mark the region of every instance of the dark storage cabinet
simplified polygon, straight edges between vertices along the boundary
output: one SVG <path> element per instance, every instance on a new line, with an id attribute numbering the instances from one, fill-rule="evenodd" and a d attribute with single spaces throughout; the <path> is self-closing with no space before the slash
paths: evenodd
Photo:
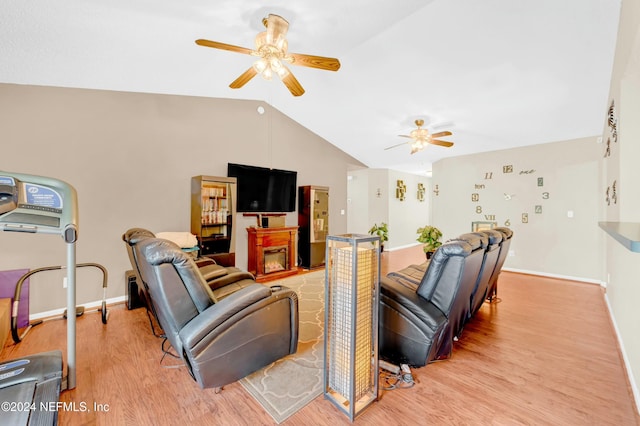
<path id="1" fill-rule="evenodd" d="M 298 247 L 298 251 L 300 259 L 300 266 L 307 268 L 313 268 L 323 266 L 325 262 L 326 239 L 329 231 L 329 188 L 320 186 L 299 186 L 298 203 L 298 222 L 299 228 Z"/>

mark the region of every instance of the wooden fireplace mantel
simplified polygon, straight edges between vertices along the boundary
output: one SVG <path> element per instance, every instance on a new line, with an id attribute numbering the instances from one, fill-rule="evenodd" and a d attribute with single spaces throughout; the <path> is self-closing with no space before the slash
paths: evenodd
<path id="1" fill-rule="evenodd" d="M 247 228 L 248 236 L 248 271 L 254 275 L 257 282 L 265 282 L 297 274 L 296 257 L 296 237 L 298 230 L 298 226 L 293 227 L 271 228 L 257 228 L 253 227 Z M 264 252 L 272 249 L 283 248 L 287 247 L 287 264 L 285 269 L 271 272 L 265 271 Z"/>

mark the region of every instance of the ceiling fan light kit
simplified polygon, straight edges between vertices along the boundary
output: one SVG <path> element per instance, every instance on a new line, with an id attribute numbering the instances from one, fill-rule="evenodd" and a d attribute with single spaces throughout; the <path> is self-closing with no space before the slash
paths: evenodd
<path id="1" fill-rule="evenodd" d="M 260 58 L 246 71 L 230 84 L 231 89 L 239 89 L 259 73 L 265 80 L 271 80 L 274 74 L 280 78 L 290 92 L 295 96 L 299 96 L 305 93 L 304 89 L 285 64 L 295 65 L 333 71 L 337 71 L 340 67 L 339 59 L 333 58 L 292 53 L 288 53 L 288 43 L 286 36 L 289 24 L 285 19 L 277 15 L 269 14 L 263 21 L 266 31 L 259 33 L 255 39 L 255 50 L 213 41 L 201 39 L 196 40 L 196 44 L 203 46 L 252 55 Z"/>

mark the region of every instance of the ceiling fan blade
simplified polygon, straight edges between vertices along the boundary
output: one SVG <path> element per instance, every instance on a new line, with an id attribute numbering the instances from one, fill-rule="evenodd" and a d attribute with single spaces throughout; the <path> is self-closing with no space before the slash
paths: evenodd
<path id="1" fill-rule="evenodd" d="M 450 147 L 454 145 L 452 142 L 443 141 L 441 140 L 433 139 L 429 142 L 432 144 L 445 147 Z"/>
<path id="2" fill-rule="evenodd" d="M 302 66 L 320 69 L 333 71 L 337 71 L 340 67 L 340 63 L 338 59 L 334 58 L 324 57 L 311 55 L 291 53 L 287 55 L 291 58 L 291 63 L 294 65 Z"/>
<path id="3" fill-rule="evenodd" d="M 286 71 L 285 75 L 281 77 L 283 82 L 293 96 L 300 96 L 306 92 L 299 82 L 295 77 L 290 71 L 289 69 L 285 67 Z"/>
<path id="4" fill-rule="evenodd" d="M 432 138 L 435 138 L 447 136 L 451 136 L 453 134 L 449 131 L 444 131 L 440 132 L 431 134 Z"/>
<path id="5" fill-rule="evenodd" d="M 228 86 L 234 89 L 237 89 L 242 87 L 247 83 L 254 77 L 257 75 L 257 71 L 252 67 L 248 69 Z"/>
<path id="6" fill-rule="evenodd" d="M 404 142 L 390 146 L 386 148 L 384 148 L 384 150 L 388 150 L 394 148 L 407 144 L 409 142 Z"/>
<path id="7" fill-rule="evenodd" d="M 248 54 L 252 54 L 253 50 L 246 48 L 219 42 L 202 39 L 199 39 L 195 41 L 197 45 L 208 47 L 220 49 L 239 53 Z"/>
<path id="8" fill-rule="evenodd" d="M 411 136 L 407 135 L 397 135 L 400 137 L 411 138 Z"/>

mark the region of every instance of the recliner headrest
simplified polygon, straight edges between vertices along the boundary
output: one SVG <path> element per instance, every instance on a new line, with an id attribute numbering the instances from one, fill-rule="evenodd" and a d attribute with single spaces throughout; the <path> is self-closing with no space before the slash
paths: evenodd
<path id="1" fill-rule="evenodd" d="M 504 235 L 503 239 L 508 239 L 512 238 L 513 234 L 513 232 L 510 228 L 504 227 L 495 227 L 497 228 L 493 228 L 493 230 L 500 232 Z"/>
<path id="2" fill-rule="evenodd" d="M 466 257 L 473 251 L 474 247 L 466 241 L 462 240 L 452 240 L 442 244 L 434 254 L 433 259 L 440 256 L 444 257 L 459 256 Z"/>
<path id="3" fill-rule="evenodd" d="M 416 292 L 425 299 L 430 300 L 449 262 L 456 258 L 459 260 L 453 264 L 461 265 L 465 258 L 471 254 L 473 250 L 470 244 L 462 240 L 451 240 L 444 243 L 437 249 L 432 258 L 425 274 Z"/>
<path id="4" fill-rule="evenodd" d="M 456 240 L 467 242 L 471 247 L 472 251 L 480 248 L 484 249 L 488 246 L 489 242 L 488 236 L 484 234 L 477 232 L 467 233 L 463 234 L 458 237 L 451 240 L 452 241 L 458 241 Z"/>
<path id="5" fill-rule="evenodd" d="M 200 313 L 212 304 L 216 300 L 212 291 L 200 273 L 192 257 L 183 251 L 174 243 L 168 240 L 156 238 L 147 238 L 141 244 L 141 251 L 148 263 L 154 266 L 159 266 L 163 264 L 172 264 Z"/>
<path id="6" fill-rule="evenodd" d="M 124 233 L 122 237 L 123 241 L 132 246 L 135 245 L 141 241 L 148 238 L 155 238 L 155 235 L 150 231 L 143 228 L 131 228 Z"/>
<path id="7" fill-rule="evenodd" d="M 179 248 L 175 243 L 163 239 L 153 238 L 154 241 L 144 246 L 143 250 L 145 257 L 149 263 L 155 266 L 165 263 L 172 263 L 176 265 L 182 265 L 192 258 L 181 250 Z"/>
<path id="8" fill-rule="evenodd" d="M 480 231 L 488 237 L 489 243 L 491 245 L 499 244 L 502 240 L 503 239 L 503 235 L 501 232 L 490 229 L 491 230 L 486 230 Z"/>

